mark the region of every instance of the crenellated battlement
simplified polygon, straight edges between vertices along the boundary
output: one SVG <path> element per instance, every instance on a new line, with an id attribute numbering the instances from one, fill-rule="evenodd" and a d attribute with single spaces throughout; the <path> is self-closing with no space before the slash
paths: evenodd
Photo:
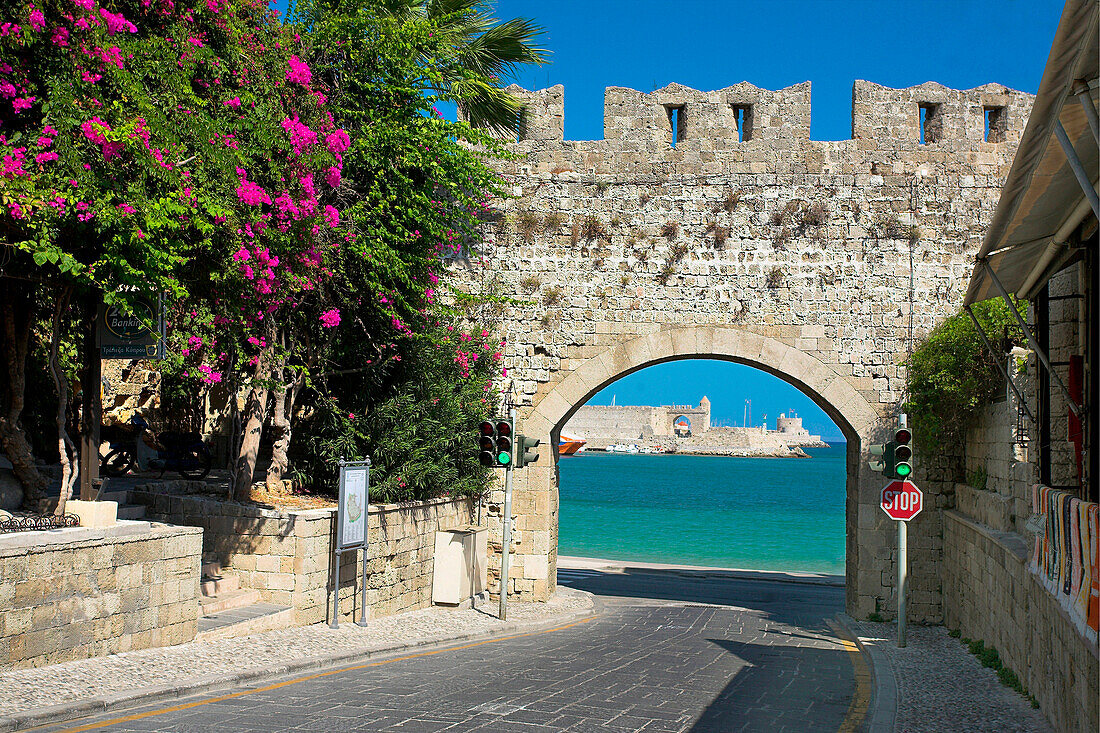
<path id="1" fill-rule="evenodd" d="M 675 83 L 649 93 L 623 87 L 607 87 L 604 95 L 604 141 L 626 151 L 682 147 L 688 150 L 721 152 L 746 145 L 782 150 L 793 146 L 791 141 L 810 140 L 811 101 L 811 82 L 805 82 L 774 91 L 743 82 L 719 90 L 700 91 Z M 1030 112 L 1033 96 L 992 83 L 967 90 L 954 90 L 934 82 L 896 89 L 857 79 L 852 91 L 852 140 L 878 142 L 880 147 L 924 146 L 976 150 L 983 144 L 1017 144 Z M 513 84 L 506 89 L 524 104 L 515 139 L 520 143 L 564 141 L 564 87 L 560 85 L 531 92 Z"/>

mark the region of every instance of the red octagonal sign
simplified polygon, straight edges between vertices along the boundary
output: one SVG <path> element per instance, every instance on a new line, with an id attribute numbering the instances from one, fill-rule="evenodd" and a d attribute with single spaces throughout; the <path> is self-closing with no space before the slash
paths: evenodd
<path id="1" fill-rule="evenodd" d="M 908 521 L 917 515 L 923 508 L 923 494 L 916 485 L 908 481 L 893 481 L 882 489 L 880 504 L 889 517 L 895 520 Z"/>

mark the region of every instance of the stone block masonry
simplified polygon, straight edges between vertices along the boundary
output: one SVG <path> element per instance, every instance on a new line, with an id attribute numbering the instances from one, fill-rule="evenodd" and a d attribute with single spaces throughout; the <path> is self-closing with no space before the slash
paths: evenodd
<path id="1" fill-rule="evenodd" d="M 883 441 L 906 384 L 904 358 L 911 343 L 959 308 L 977 247 L 995 207 L 1031 108 L 1032 96 L 994 84 L 957 91 L 932 82 L 901 90 L 857 80 L 852 90 L 853 132 L 851 140 L 810 141 L 810 84 L 772 91 L 744 83 L 709 92 L 674 84 L 649 94 L 614 86 L 605 91 L 604 140 L 564 141 L 564 88 L 531 91 L 509 87 L 524 105 L 522 124 L 511 148 L 516 157 L 494 163 L 511 185 L 512 198 L 494 202 L 482 242 L 452 264 L 462 290 L 504 296 L 505 392 L 520 394 L 521 431 L 551 445 L 576 408 L 602 387 L 633 370 L 672 359 L 710 357 L 750 364 L 782 378 L 808 393 L 840 427 L 848 443 L 847 535 L 848 611 L 857 618 L 897 608 L 893 584 L 894 526 L 876 506 L 883 479 L 866 468 L 867 445 Z M 557 529 L 556 455 L 543 449 L 541 464 L 516 476 L 517 527 L 515 591 L 544 599 L 554 588 Z M 924 462 L 914 477 L 926 492 L 926 516 L 911 527 L 911 618 L 940 620 L 941 510 L 955 483 Z M 491 530 L 500 538 L 500 507 L 490 507 Z M 986 134 L 986 115 L 997 121 Z"/>
<path id="2" fill-rule="evenodd" d="M 982 640 L 986 645 L 996 648 L 1004 664 L 1017 674 L 1056 729 L 1064 731 L 1094 731 L 1100 728 L 1100 676 L 1097 650 L 1087 642 L 1052 595 L 1026 567 L 1031 547 L 1016 532 L 994 530 L 955 511 L 945 511 L 944 515 L 944 551 L 943 574 L 944 623 L 965 637 Z"/>
<path id="3" fill-rule="evenodd" d="M 203 552 L 214 554 L 223 567 L 240 576 L 242 584 L 258 590 L 263 601 L 293 607 L 297 624 L 307 624 L 330 620 L 330 573 L 336 509 L 277 510 L 223 501 L 203 496 L 165 493 L 163 487 L 132 491 L 132 501 L 145 505 L 151 517 L 176 524 L 197 526 L 203 529 Z M 468 501 L 443 499 L 409 504 L 370 505 L 368 520 L 367 587 L 368 618 L 391 615 L 430 606 L 436 531 L 469 525 L 475 517 Z M 340 572 L 340 610 L 346 620 L 358 611 L 362 553 L 348 553 L 342 557 Z M 179 482 L 178 489 L 187 490 L 187 482 Z"/>
<path id="4" fill-rule="evenodd" d="M 0 669 L 31 667 L 191 641 L 196 635 L 202 531 L 192 527 L 174 527 L 148 522 L 123 522 L 109 529 L 72 529 L 0 535 Z"/>

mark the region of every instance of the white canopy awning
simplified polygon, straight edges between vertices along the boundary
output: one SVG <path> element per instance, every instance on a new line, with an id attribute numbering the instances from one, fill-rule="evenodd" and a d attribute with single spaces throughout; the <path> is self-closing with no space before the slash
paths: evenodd
<path id="1" fill-rule="evenodd" d="M 1092 187 L 1096 192 L 1100 169 L 1097 140 L 1079 93 L 1096 109 L 1098 94 L 1098 63 L 1100 59 L 1100 4 L 1095 0 L 1067 0 L 1031 114 L 995 212 L 979 252 L 964 304 L 969 305 L 998 295 L 986 268 L 992 269 L 1007 290 L 1028 300 L 1074 257 L 1074 251 L 1066 246 L 1066 240 L 1092 211 L 1092 206 L 1056 133 L 1060 122 Z"/>

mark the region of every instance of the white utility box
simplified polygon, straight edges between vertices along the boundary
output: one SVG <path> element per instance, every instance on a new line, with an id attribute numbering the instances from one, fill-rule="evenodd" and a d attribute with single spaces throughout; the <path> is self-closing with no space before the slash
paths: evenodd
<path id="1" fill-rule="evenodd" d="M 472 525 L 436 532 L 432 592 L 432 604 L 459 606 L 467 602 L 474 596 L 484 593 L 487 586 L 487 528 Z"/>
<path id="2" fill-rule="evenodd" d="M 117 522 L 117 515 L 118 503 L 114 501 L 96 501 L 68 500 L 65 506 L 65 513 L 78 516 L 80 520 L 80 526 L 86 528 L 102 528 L 114 526 Z"/>

